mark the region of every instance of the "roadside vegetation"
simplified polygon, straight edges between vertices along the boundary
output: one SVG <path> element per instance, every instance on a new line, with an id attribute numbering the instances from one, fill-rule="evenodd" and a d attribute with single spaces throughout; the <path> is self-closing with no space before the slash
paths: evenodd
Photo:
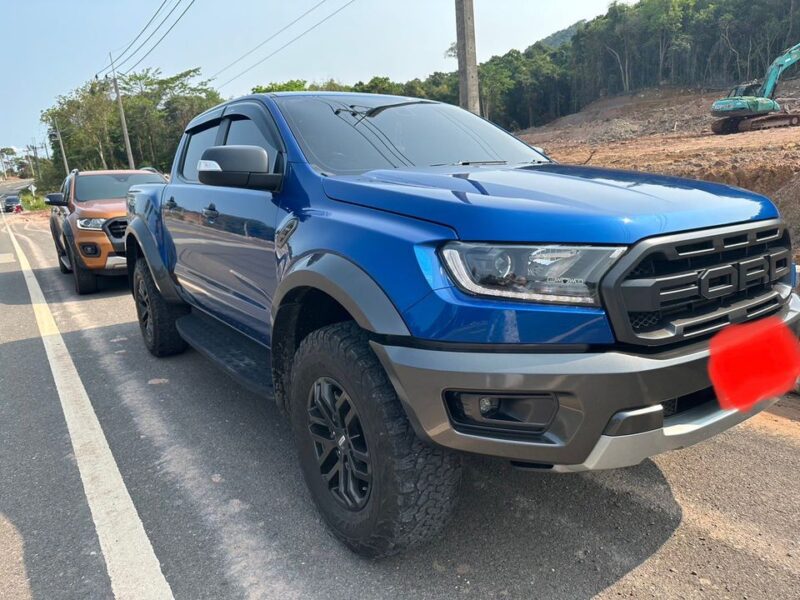
<path id="1" fill-rule="evenodd" d="M 522 50 L 513 50 L 479 64 L 482 114 L 508 129 L 517 131 L 539 126 L 580 110 L 597 99 L 659 87 L 721 89 L 731 84 L 760 77 L 778 52 L 800 39 L 800 7 L 797 0 L 641 0 L 636 4 L 612 3 L 604 15 L 574 25 Z M 153 68 L 119 77 L 135 163 L 168 171 L 182 130 L 193 116 L 224 100 L 221 95 L 197 68 L 168 76 Z M 37 156 L 37 184 L 43 193 L 57 189 L 65 174 L 53 123 L 58 122 L 71 169 L 126 168 L 127 162 L 111 80 L 92 80 L 58 98 L 53 106 L 42 112 L 42 121 L 52 129 L 50 159 Z M 381 75 L 352 84 L 334 81 L 312 82 L 298 79 L 255 86 L 254 92 L 285 90 L 337 90 L 408 95 L 453 103 L 458 103 L 458 78 L 456 70 L 400 82 Z M 18 155 L 4 158 L 22 176 L 30 176 L 32 162 Z M 445 55 L 455 55 L 452 46 Z"/>
<path id="2" fill-rule="evenodd" d="M 40 194 L 35 195 L 30 192 L 30 190 L 24 189 L 19 194 L 20 200 L 25 211 L 40 211 L 45 210 L 49 207 L 44 203 L 44 196 Z"/>

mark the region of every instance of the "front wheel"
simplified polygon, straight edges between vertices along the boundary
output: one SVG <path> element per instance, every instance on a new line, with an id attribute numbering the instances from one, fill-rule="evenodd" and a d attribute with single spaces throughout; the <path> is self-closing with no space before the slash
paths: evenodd
<path id="1" fill-rule="evenodd" d="M 96 292 L 98 288 L 97 277 L 94 273 L 83 267 L 77 262 L 75 252 L 69 245 L 68 248 L 70 262 L 74 283 L 76 293 L 80 295 L 90 294 Z"/>
<path id="2" fill-rule="evenodd" d="M 387 556 L 427 541 L 442 531 L 455 506 L 461 473 L 461 455 L 422 442 L 413 431 L 393 387 L 369 344 L 365 333 L 353 321 L 328 326 L 311 333 L 302 342 L 292 364 L 291 418 L 302 471 L 313 500 L 335 536 L 356 553 L 370 557 Z"/>

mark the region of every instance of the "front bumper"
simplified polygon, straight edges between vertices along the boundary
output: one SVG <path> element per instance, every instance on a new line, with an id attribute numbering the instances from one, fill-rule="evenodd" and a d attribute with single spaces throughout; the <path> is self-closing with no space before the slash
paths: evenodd
<path id="1" fill-rule="evenodd" d="M 78 230 L 76 227 L 73 242 L 73 249 L 76 257 L 82 267 L 100 275 L 127 275 L 127 264 L 124 251 L 124 243 L 111 238 L 105 230 Z M 86 244 L 96 248 L 96 253 L 88 254 L 82 249 Z"/>
<path id="2" fill-rule="evenodd" d="M 614 468 L 635 465 L 650 456 L 669 450 L 685 447 L 706 439 L 750 417 L 771 404 L 775 399 L 763 402 L 747 412 L 721 410 L 714 399 L 671 416 L 664 416 L 662 403 L 690 396 L 711 387 L 707 369 L 709 354 L 707 342 L 655 354 L 643 355 L 614 351 L 598 353 L 489 353 L 438 350 L 383 344 L 373 341 L 372 346 L 387 372 L 417 434 L 422 438 L 445 447 L 535 464 L 558 471 L 577 471 Z M 483 394 L 508 393 L 554 394 L 558 402 L 557 412 L 546 431 L 523 436 L 478 435 L 463 429 L 454 423 L 446 407 L 445 392 L 454 391 Z M 796 334 L 800 331 L 800 299 L 794 293 L 780 315 Z"/>

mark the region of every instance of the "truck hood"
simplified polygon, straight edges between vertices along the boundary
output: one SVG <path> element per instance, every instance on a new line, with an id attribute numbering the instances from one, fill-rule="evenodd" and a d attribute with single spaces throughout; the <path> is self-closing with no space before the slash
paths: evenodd
<path id="1" fill-rule="evenodd" d="M 731 186 L 642 173 L 548 163 L 521 167 L 453 167 L 406 170 L 374 170 L 358 176 L 335 176 L 322 180 L 326 194 L 333 199 L 422 219 L 451 227 L 462 240 L 475 241 L 592 243 L 629 244 L 650 236 L 777 217 L 777 210 L 766 197 Z"/>
<path id="2" fill-rule="evenodd" d="M 75 203 L 75 212 L 78 217 L 83 218 L 107 218 L 121 217 L 127 215 L 127 207 L 125 198 L 119 199 L 102 199 Z"/>

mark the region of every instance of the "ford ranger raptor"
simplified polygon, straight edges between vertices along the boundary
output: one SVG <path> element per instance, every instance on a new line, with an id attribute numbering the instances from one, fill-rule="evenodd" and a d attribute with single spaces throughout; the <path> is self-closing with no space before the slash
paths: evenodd
<path id="1" fill-rule="evenodd" d="M 363 94 L 301 92 L 245 96 L 209 110 L 190 121 L 180 142 L 168 184 L 136 185 L 129 192 L 125 255 L 143 339 L 151 354 L 168 357 L 192 345 L 253 391 L 273 399 L 290 418 L 302 473 L 315 503 L 333 533 L 355 552 L 372 557 L 394 553 L 436 536 L 454 508 L 464 452 L 498 457 L 525 469 L 572 472 L 633 466 L 652 455 L 698 443 L 746 419 L 775 401 L 767 399 L 744 411 L 721 408 L 708 373 L 710 338 L 727 326 L 769 316 L 781 320 L 797 335 L 799 310 L 788 231 L 768 198 L 739 188 L 656 175 L 559 164 L 484 119 L 450 105 L 414 98 Z"/>

